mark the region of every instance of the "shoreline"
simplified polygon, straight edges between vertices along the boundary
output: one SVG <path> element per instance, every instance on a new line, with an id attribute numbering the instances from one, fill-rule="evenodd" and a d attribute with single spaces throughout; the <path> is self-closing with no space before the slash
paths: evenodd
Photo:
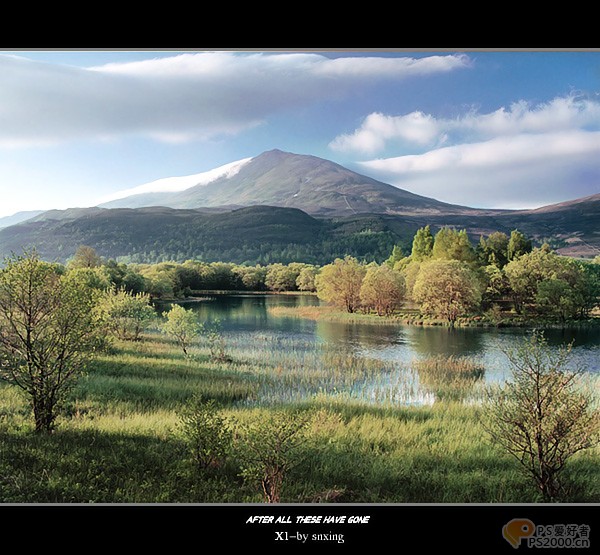
<path id="1" fill-rule="evenodd" d="M 346 323 L 365 323 L 377 325 L 395 325 L 424 327 L 469 328 L 491 328 L 515 329 L 532 328 L 547 329 L 600 328 L 600 318 L 591 318 L 579 321 L 554 322 L 541 320 L 527 319 L 512 320 L 508 318 L 495 322 L 488 320 L 483 316 L 478 316 L 467 318 L 459 318 L 452 327 L 447 321 L 439 319 L 429 319 L 419 314 L 412 314 L 400 313 L 388 316 L 380 316 L 376 314 L 356 313 L 347 313 L 330 306 L 315 306 L 313 307 L 272 307 L 268 308 L 269 313 L 275 316 L 301 318 L 319 321 Z"/>

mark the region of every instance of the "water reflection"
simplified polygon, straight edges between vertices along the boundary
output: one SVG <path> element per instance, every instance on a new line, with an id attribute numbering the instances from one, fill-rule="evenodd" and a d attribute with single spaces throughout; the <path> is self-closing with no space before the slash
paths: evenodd
<path id="1" fill-rule="evenodd" d="M 323 342 L 343 344 L 356 347 L 368 347 L 372 348 L 385 347 L 394 344 L 398 341 L 399 331 L 398 326 L 360 324 L 318 321 L 316 325 L 316 334 Z"/>
<path id="2" fill-rule="evenodd" d="M 319 305 L 317 297 L 304 295 L 230 295 L 214 297 L 201 302 L 187 303 L 204 321 L 219 319 L 229 346 L 238 353 L 238 358 L 273 366 L 273 375 L 265 374 L 262 401 L 267 397 L 275 401 L 307 398 L 320 392 L 330 395 L 345 395 L 376 403 L 387 402 L 399 404 L 428 403 L 448 397 L 455 384 L 451 375 L 427 375 L 417 370 L 418 362 L 437 356 L 466 357 L 482 367 L 482 373 L 461 384 L 461 399 L 468 397 L 484 382 L 503 381 L 511 371 L 505 352 L 515 347 L 529 332 L 521 329 L 448 328 L 317 321 L 287 316 L 276 316 L 268 310 L 277 306 L 294 307 Z M 555 347 L 573 342 L 572 363 L 591 372 L 600 372 L 600 329 L 557 330 L 545 332 L 550 346 Z"/>
<path id="3" fill-rule="evenodd" d="M 484 349 L 481 331 L 479 330 L 468 328 L 422 327 L 413 326 L 407 328 L 406 332 L 411 346 L 417 355 L 424 356 L 449 355 L 474 356 L 481 355 Z"/>

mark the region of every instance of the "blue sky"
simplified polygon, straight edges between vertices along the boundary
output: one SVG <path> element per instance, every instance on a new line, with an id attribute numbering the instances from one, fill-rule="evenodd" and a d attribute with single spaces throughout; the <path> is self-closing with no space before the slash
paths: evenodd
<path id="1" fill-rule="evenodd" d="M 22 210 L 91 206 L 119 191 L 166 177 L 196 174 L 273 149 L 320 156 L 409 191 L 452 203 L 479 207 L 528 208 L 600 193 L 600 52 L 382 51 L 211 51 L 25 51 L 0 51 L 0 217 Z"/>

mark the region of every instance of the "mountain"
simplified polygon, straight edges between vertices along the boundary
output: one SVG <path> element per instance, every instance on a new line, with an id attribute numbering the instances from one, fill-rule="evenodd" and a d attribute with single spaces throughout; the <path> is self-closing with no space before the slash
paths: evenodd
<path id="1" fill-rule="evenodd" d="M 108 200 L 98 206 L 106 208 L 135 208 L 149 206 L 168 206 L 168 199 L 175 193 L 195 187 L 202 187 L 221 178 L 226 179 L 235 175 L 252 158 L 247 158 L 227 164 L 206 172 L 186 176 L 163 178 L 126 190 L 111 195 Z"/>
<path id="2" fill-rule="evenodd" d="M 565 255 L 579 257 L 593 256 L 600 255 L 600 193 L 590 196 L 569 201 L 546 206 L 533 210 L 517 212 L 500 216 L 499 221 L 505 219 L 515 225 L 522 222 L 521 229 L 540 240 L 544 239 L 551 241 L 558 245 L 557 251 Z"/>
<path id="3" fill-rule="evenodd" d="M 157 181 L 120 193 L 126 197 L 115 199 L 102 207 L 47 211 L 0 230 L 0 257 L 34 245 L 44 258 L 65 262 L 82 243 L 94 247 L 101 256 L 136 262 L 195 259 L 256 263 L 302 261 L 322 264 L 347 254 L 381 261 L 388 256 L 394 244 L 400 244 L 409 253 L 412 237 L 418 228 L 430 224 L 433 231 L 445 226 L 466 229 L 473 243 L 495 231 L 510 232 L 517 228 L 539 244 L 547 242 L 561 254 L 590 258 L 600 254 L 600 194 L 531 210 L 482 210 L 448 204 L 414 194 L 356 173 L 337 164 L 317 157 L 272 150 L 253 158 L 241 160 L 201 174 Z M 138 207 L 147 202 L 159 202 L 160 206 Z M 132 206 L 115 208 L 115 203 Z"/>
<path id="4" fill-rule="evenodd" d="M 253 158 L 233 163 L 234 170 L 175 193 L 161 193 L 157 196 L 132 196 L 101 205 L 105 207 L 138 207 L 144 205 L 160 205 L 175 208 L 198 208 L 202 207 L 267 205 L 300 209 L 311 215 L 332 217 L 368 213 L 405 215 L 424 214 L 470 214 L 478 211 L 466 207 L 456 206 L 418 195 L 354 172 L 333 162 L 313 156 L 288 153 L 278 150 L 271 150 Z"/>
<path id="5" fill-rule="evenodd" d="M 42 213 L 44 211 L 22 211 L 14 214 L 10 216 L 0 218 L 0 229 L 14 225 L 20 223 L 36 216 Z"/>

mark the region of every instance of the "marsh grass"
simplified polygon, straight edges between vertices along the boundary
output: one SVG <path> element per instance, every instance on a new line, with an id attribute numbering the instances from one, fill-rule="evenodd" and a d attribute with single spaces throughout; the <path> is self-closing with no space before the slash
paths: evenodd
<path id="1" fill-rule="evenodd" d="M 452 400 L 457 401 L 464 400 L 474 395 L 478 385 L 483 385 L 483 379 L 485 375 L 485 369 L 482 364 L 467 357 L 437 355 L 419 360 L 415 360 L 412 365 L 416 370 L 419 376 L 420 382 L 425 388 L 429 389 L 438 400 Z"/>
<path id="2" fill-rule="evenodd" d="M 337 501 L 351 503 L 538 502 L 536 489 L 522 476 L 511 459 L 485 441 L 478 406 L 445 398 L 432 404 L 404 404 L 400 389 L 411 382 L 416 391 L 422 378 L 416 369 L 367 359 L 299 339 L 281 349 L 267 348 L 275 339 L 268 335 L 250 342 L 245 335 L 225 335 L 232 362 L 220 364 L 211 361 L 207 345 L 197 345 L 189 358 L 163 337 L 148 333 L 138 343 L 115 343 L 112 352 L 101 355 L 89 368 L 86 376 L 71 393 L 68 410 L 58 421 L 57 430 L 49 436 L 34 434 L 27 402 L 12 386 L 0 385 L 0 498 L 3 502 L 88 503 L 261 503 L 264 497 L 259 487 L 241 477 L 242 467 L 236 453 L 241 447 L 239 436 L 232 439 L 231 454 L 222 466 L 199 470 L 177 428 L 179 415 L 195 394 L 214 400 L 224 418 L 245 425 L 265 419 L 272 410 L 315 412 L 309 431 L 313 441 L 307 443 L 299 464 L 286 475 L 281 502 Z M 574 457 L 569 473 L 572 485 L 570 502 L 600 502 L 599 448 Z M 476 380 L 476 373 L 465 370 L 466 380 Z"/>

